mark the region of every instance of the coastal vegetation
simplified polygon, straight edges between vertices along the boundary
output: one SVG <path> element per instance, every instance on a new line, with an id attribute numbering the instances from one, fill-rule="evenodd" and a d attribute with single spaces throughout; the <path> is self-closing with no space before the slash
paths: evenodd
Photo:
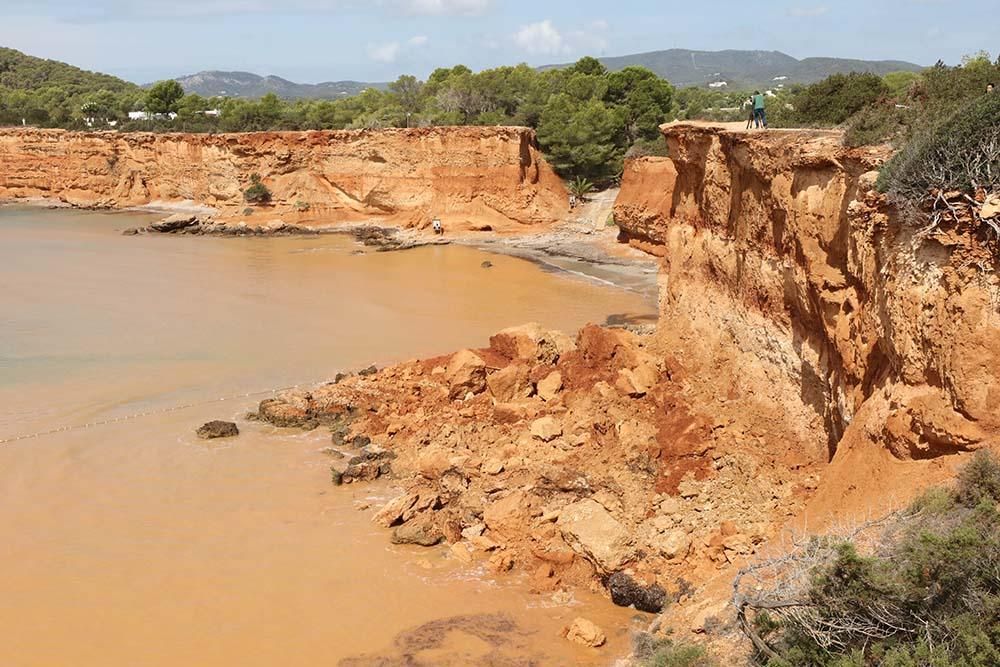
<path id="1" fill-rule="evenodd" d="M 612 73 L 596 58 L 584 58 L 569 66 L 540 71 L 524 64 L 475 72 L 463 65 L 436 69 L 425 81 L 406 74 L 382 89 L 370 88 L 357 95 L 334 100 L 284 100 L 271 93 L 258 99 L 210 98 L 185 93 L 178 81 L 160 81 L 146 90 L 114 77 L 84 71 L 69 65 L 31 57 L 9 49 L 0 49 L 0 123 L 83 129 L 113 126 L 122 130 L 208 132 L 415 127 L 443 125 L 520 125 L 536 129 L 541 147 L 557 171 L 568 179 L 583 177 L 602 187 L 616 180 L 626 157 L 666 154 L 657 126 L 672 119 L 745 120 L 748 91 L 689 87 L 678 90 L 649 69 L 633 65 Z M 771 127 L 845 127 L 851 146 L 893 141 L 900 147 L 919 137 L 928 137 L 960 109 L 982 95 L 988 83 L 1000 81 L 1000 63 L 979 52 L 953 68 L 940 63 L 921 72 L 835 74 L 811 85 L 777 85 L 768 93 L 768 114 Z"/>
<path id="2" fill-rule="evenodd" d="M 903 667 L 959 665 L 975 667 L 1000 664 L 1000 461 L 986 450 L 980 450 L 960 472 L 953 488 L 932 488 L 903 511 L 861 527 L 845 538 L 814 538 L 789 555 L 744 570 L 737 584 L 737 602 L 744 628 L 756 648 L 756 663 L 770 667 L 805 665 L 840 667 L 864 667 L 871 665 Z"/>
<path id="3" fill-rule="evenodd" d="M 272 197 L 272 193 L 263 183 L 259 174 L 252 174 L 250 178 L 251 185 L 244 191 L 244 200 L 248 203 L 258 205 L 263 205 L 271 202 Z"/>

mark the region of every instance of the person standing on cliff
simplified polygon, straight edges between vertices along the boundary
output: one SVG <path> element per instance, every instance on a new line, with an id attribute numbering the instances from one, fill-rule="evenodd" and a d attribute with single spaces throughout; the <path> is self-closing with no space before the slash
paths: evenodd
<path id="1" fill-rule="evenodd" d="M 755 91 L 753 97 L 753 110 L 756 126 L 759 127 L 767 128 L 765 105 L 765 96 L 759 91 Z"/>
<path id="2" fill-rule="evenodd" d="M 754 108 L 754 104 L 753 95 L 745 99 L 744 105 L 748 110 L 748 116 L 746 128 L 748 130 L 752 128 L 755 124 L 756 120 L 756 116 Z"/>

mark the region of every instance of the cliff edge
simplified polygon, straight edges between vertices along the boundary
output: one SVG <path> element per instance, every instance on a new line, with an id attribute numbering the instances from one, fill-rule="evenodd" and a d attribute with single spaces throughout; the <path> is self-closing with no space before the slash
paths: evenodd
<path id="1" fill-rule="evenodd" d="M 757 415 L 770 421 L 768 438 L 788 442 L 805 455 L 833 460 L 811 505 L 814 516 L 879 510 L 907 499 L 953 469 L 955 455 L 997 442 L 1000 428 L 1000 286 L 996 259 L 971 236 L 945 231 L 921 232 L 873 189 L 879 165 L 891 155 L 886 147 L 847 149 L 838 133 L 815 131 L 744 132 L 689 124 L 663 125 L 670 158 L 645 158 L 628 163 L 614 214 L 625 239 L 662 257 L 659 349 L 682 358 L 704 400 L 726 396 L 721 411 Z"/>
<path id="2" fill-rule="evenodd" d="M 509 127 L 451 127 L 381 130 L 242 133 L 217 135 L 90 132 L 22 129 L 0 130 L 0 199 L 53 198 L 78 206 L 112 208 L 184 203 L 213 208 L 221 220 L 243 219 L 252 225 L 276 219 L 297 225 L 314 226 L 372 221 L 403 227 L 427 227 L 436 216 L 451 230 L 511 230 L 553 223 L 565 215 L 567 196 L 562 182 L 541 155 L 532 129 Z M 259 174 L 273 195 L 271 206 L 248 209 L 242 194 L 253 174 Z"/>

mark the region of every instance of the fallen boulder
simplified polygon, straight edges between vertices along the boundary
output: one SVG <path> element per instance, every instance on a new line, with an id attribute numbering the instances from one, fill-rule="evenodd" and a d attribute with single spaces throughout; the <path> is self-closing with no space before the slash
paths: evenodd
<path id="1" fill-rule="evenodd" d="M 449 387 L 449 396 L 453 399 L 464 397 L 468 393 L 478 394 L 486 389 L 486 364 L 480 356 L 470 350 L 466 349 L 460 351 L 453 356 L 448 365 L 445 372 L 445 377 Z"/>
<path id="2" fill-rule="evenodd" d="M 552 416 L 545 416 L 536 420 L 531 424 L 530 431 L 533 437 L 544 442 L 550 442 L 564 433 L 562 427 Z"/>
<path id="3" fill-rule="evenodd" d="M 612 572 L 618 569 L 631 555 L 629 535 L 627 529 L 608 512 L 605 508 L 593 499 L 588 498 L 569 505 L 562 509 L 557 524 L 566 543 L 575 551 L 589 560 L 604 572 Z"/>
<path id="4" fill-rule="evenodd" d="M 563 630 L 563 636 L 568 640 L 586 646 L 597 648 L 605 644 L 606 640 L 606 636 L 602 630 L 594 623 L 584 618 L 576 618 L 571 625 Z"/>
<path id="5" fill-rule="evenodd" d="M 237 436 L 239 432 L 237 425 L 232 422 L 215 420 L 206 423 L 196 430 L 196 434 L 203 439 L 213 439 L 233 437 Z"/>
<path id="6" fill-rule="evenodd" d="M 607 587 L 615 605 L 623 607 L 632 607 L 640 611 L 651 613 L 659 613 L 663 609 L 666 599 L 666 593 L 663 588 L 656 584 L 648 586 L 642 586 L 630 576 L 624 572 L 616 572 L 607 578 Z"/>
<path id="7" fill-rule="evenodd" d="M 391 472 L 391 461 L 396 458 L 395 453 L 370 444 L 362 448 L 360 454 L 350 459 L 347 468 L 342 472 L 341 483 L 350 483 L 354 481 L 372 481 Z"/>
<path id="8" fill-rule="evenodd" d="M 391 538 L 392 544 L 410 544 L 427 547 L 431 547 L 440 543 L 444 538 L 443 534 L 429 517 L 427 518 L 419 518 L 396 527 L 393 531 Z"/>

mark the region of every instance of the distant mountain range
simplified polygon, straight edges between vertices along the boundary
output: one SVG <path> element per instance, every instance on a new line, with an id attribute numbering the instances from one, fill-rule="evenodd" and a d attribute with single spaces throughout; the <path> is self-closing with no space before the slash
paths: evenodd
<path id="1" fill-rule="evenodd" d="M 629 66 L 644 66 L 669 81 L 676 87 L 705 86 L 725 82 L 728 89 L 764 88 L 795 83 L 810 84 L 836 73 L 869 72 L 881 75 L 895 71 L 921 71 L 923 66 L 903 61 L 874 61 L 833 58 L 807 58 L 800 60 L 778 51 L 746 51 L 734 50 L 712 51 L 697 51 L 682 49 L 672 49 L 645 53 L 598 59 L 611 70 L 619 70 Z M 552 65 L 547 68 L 566 66 Z"/>
<path id="2" fill-rule="evenodd" d="M 386 83 L 368 83 L 353 81 L 326 82 L 315 84 L 300 84 L 275 76 L 262 76 L 248 72 L 204 71 L 198 73 L 176 78 L 186 92 L 199 94 L 205 97 L 227 97 L 258 98 L 271 92 L 282 98 L 289 99 L 307 98 L 314 99 L 336 99 L 358 94 L 368 88 L 385 89 Z"/>
<path id="3" fill-rule="evenodd" d="M 612 71 L 635 65 L 646 67 L 678 87 L 717 85 L 729 89 L 765 88 L 796 83 L 806 84 L 816 82 L 836 73 L 869 72 L 881 75 L 895 71 L 920 71 L 923 66 L 903 61 L 873 61 L 822 57 L 798 59 L 778 51 L 698 51 L 682 49 L 672 49 L 624 56 L 599 58 Z M 387 84 L 352 81 L 327 82 L 315 84 L 300 84 L 275 76 L 262 76 L 247 72 L 205 71 L 177 78 L 186 91 L 209 97 L 215 96 L 258 98 L 270 92 L 287 99 L 309 98 L 318 99 L 335 99 L 357 94 L 368 88 L 386 89 Z M 567 66 L 561 64 L 544 66 L 541 70 Z"/>

